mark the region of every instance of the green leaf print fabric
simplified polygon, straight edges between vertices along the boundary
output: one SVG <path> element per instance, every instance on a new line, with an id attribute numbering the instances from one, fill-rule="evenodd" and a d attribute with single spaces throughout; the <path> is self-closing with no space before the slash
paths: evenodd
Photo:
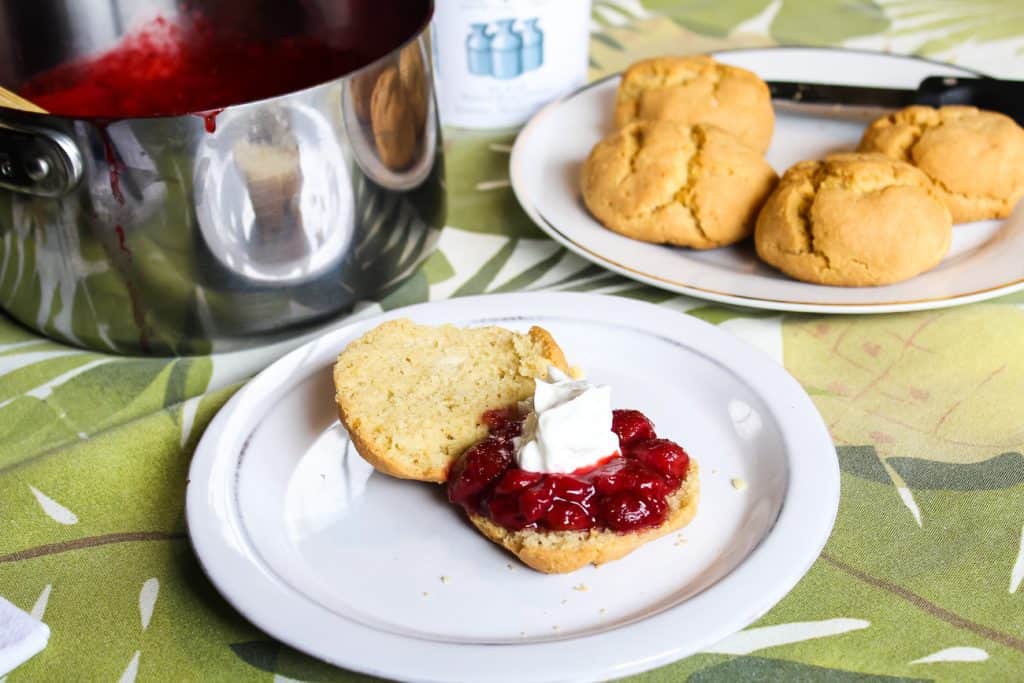
<path id="1" fill-rule="evenodd" d="M 717 306 L 643 286 L 571 256 L 542 234 L 519 209 L 508 183 L 508 158 L 515 132 L 448 131 L 445 137 L 449 213 L 437 250 L 411 279 L 358 308 L 355 317 L 446 297 L 516 291 L 576 291 L 635 297 L 705 320 L 757 346 L 787 368 L 811 395 L 832 433 L 841 470 L 842 497 L 835 529 L 819 559 L 789 595 L 751 626 L 699 654 L 628 680 L 649 683 L 685 681 L 1024 681 L 1024 297 L 1019 294 L 984 304 L 924 313 L 854 317 L 795 315 Z M 0 315 L 0 594 L 51 625 L 49 647 L 0 681 L 370 681 L 312 659 L 259 632 L 228 605 L 206 580 L 188 542 L 183 509 L 190 457 L 210 419 L 246 379 L 317 331 L 249 351 L 182 358 L 129 358 L 87 351 L 42 337 Z M 1024 14 L 1019 3 L 1001 0 L 738 0 L 595 0 L 592 18 L 591 77 L 603 76 L 645 56 L 781 43 L 824 44 L 925 55 L 1001 76 L 1024 78 Z M 33 274 L 37 256 L 0 244 L 0 291 L 51 300 L 42 328 L 56 316 L 70 316 L 81 337 L 102 347 L 103 332 L 95 323 L 95 307 L 125 301 L 114 277 L 98 270 L 87 285 L 42 293 Z M 24 216 L 26 229 L 46 217 Z"/>

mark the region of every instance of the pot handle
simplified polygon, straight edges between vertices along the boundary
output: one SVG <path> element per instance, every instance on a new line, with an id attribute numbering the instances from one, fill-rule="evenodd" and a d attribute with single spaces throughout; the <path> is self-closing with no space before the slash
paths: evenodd
<path id="1" fill-rule="evenodd" d="M 81 179 L 83 171 L 82 156 L 72 139 L 63 133 L 49 129 L 33 126 L 0 122 L 0 188 L 35 196 L 51 198 L 61 197 L 74 188 Z"/>

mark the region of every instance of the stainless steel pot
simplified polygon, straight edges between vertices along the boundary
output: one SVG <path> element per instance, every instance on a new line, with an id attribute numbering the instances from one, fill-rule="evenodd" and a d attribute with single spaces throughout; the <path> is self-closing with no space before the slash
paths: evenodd
<path id="1" fill-rule="evenodd" d="M 15 90 L 29 78 L 56 65 L 109 49 L 143 20 L 200 9 L 217 21 L 235 21 L 267 36 L 309 33 L 365 43 L 387 33 L 379 22 L 390 22 L 390 44 L 362 45 L 377 58 L 359 70 L 320 85 L 212 113 L 106 121 L 35 114 L 0 108 L 0 305 L 22 323 L 56 339 L 101 350 L 131 353 L 192 354 L 256 344 L 268 334 L 320 321 L 402 282 L 431 251 L 444 218 L 443 163 L 425 32 L 433 8 L 430 0 L 356 3 L 339 0 L 31 0 L 0 0 L 0 84 Z"/>

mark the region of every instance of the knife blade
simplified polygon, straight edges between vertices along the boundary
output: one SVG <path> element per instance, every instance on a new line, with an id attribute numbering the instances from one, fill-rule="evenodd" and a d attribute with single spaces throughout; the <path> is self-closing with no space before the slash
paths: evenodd
<path id="1" fill-rule="evenodd" d="M 819 111 L 824 108 L 831 114 L 859 118 L 876 115 L 881 111 L 897 109 L 916 104 L 932 106 L 969 105 L 1006 114 L 1019 123 L 1024 125 L 1024 82 L 989 78 L 970 78 L 946 76 L 931 76 L 923 80 L 916 89 L 897 89 L 880 87 L 782 81 L 772 81 L 768 83 L 773 99 L 790 109 Z"/>

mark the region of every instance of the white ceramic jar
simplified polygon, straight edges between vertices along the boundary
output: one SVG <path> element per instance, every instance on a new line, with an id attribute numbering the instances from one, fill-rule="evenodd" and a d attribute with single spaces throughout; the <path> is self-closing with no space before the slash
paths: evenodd
<path id="1" fill-rule="evenodd" d="M 432 29 L 432 38 L 439 105 L 443 125 L 471 128 L 497 128 L 521 125 L 543 105 L 583 84 L 587 74 L 591 0 L 437 0 Z"/>

